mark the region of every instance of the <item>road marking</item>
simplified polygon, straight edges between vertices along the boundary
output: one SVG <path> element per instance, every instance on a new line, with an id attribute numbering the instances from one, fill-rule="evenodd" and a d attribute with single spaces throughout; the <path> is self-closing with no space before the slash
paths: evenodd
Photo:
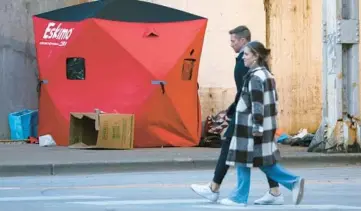
<path id="1" fill-rule="evenodd" d="M 46 201 L 65 200 L 80 200 L 99 199 L 110 199 L 113 197 L 94 196 L 75 195 L 71 196 L 40 196 L 22 197 L 0 197 L 0 202 L 4 202 L 21 201 Z"/>
<path id="2" fill-rule="evenodd" d="M 175 204 L 179 205 L 184 204 L 189 204 L 193 207 L 208 209 L 239 210 L 239 209 L 246 210 L 279 210 L 283 209 L 288 210 L 330 210 L 335 209 L 340 210 L 344 209 L 351 210 L 361 210 L 361 207 L 352 206 L 334 205 L 277 205 L 271 206 L 273 205 L 250 205 L 246 207 L 238 207 L 226 206 L 218 204 L 202 205 L 194 205 L 204 203 L 210 204 L 208 200 L 196 199 L 177 199 L 179 200 L 171 199 L 162 199 L 158 200 L 156 199 L 154 200 L 131 200 L 109 201 L 93 201 L 71 202 L 66 202 L 69 204 L 91 205 L 96 206 L 112 206 L 119 205 L 117 206 L 126 205 L 158 205 Z"/>
<path id="3" fill-rule="evenodd" d="M 189 188 L 190 184 L 171 184 L 164 183 L 160 184 L 138 184 L 116 185 L 104 185 L 82 186 L 48 186 L 40 187 L 42 186 L 36 187 L 4 187 L 0 188 L 0 191 L 13 190 L 46 190 L 53 189 L 51 190 L 62 189 L 70 189 L 68 190 L 75 189 L 125 189 L 148 188 L 164 188 L 162 189 L 169 188 Z M 361 179 L 333 179 L 329 180 L 306 180 L 307 185 L 315 184 L 316 185 L 323 185 L 346 184 L 356 184 L 361 183 Z M 257 180 L 252 182 L 252 186 L 258 187 L 262 187 L 266 184 L 265 181 Z M 230 182 L 226 181 L 222 186 L 227 188 L 232 187 L 237 183 L 235 182 Z M 208 181 L 198 181 L 194 183 L 202 184 L 202 183 L 206 184 Z"/>
<path id="4" fill-rule="evenodd" d="M 22 188 L 18 187 L 2 187 L 1 186 L 0 191 L 3 190 L 19 190 Z"/>
<path id="5" fill-rule="evenodd" d="M 93 201 L 71 202 L 66 202 L 69 204 L 91 205 L 96 206 L 109 206 L 120 205 L 118 206 L 125 205 L 152 205 L 179 204 L 177 205 L 185 204 L 189 204 L 193 207 L 208 209 L 233 210 L 279 210 L 283 209 L 288 210 L 330 210 L 334 209 L 341 210 L 345 209 L 346 210 L 361 210 L 361 207 L 352 206 L 336 205 L 276 205 L 250 205 L 246 207 L 240 207 L 226 206 L 217 204 L 203 205 L 195 205 L 193 204 L 208 203 L 210 202 L 208 200 L 196 199 L 158 199 L 160 200 L 154 199 L 156 200 L 130 200 L 108 201 Z"/>
<path id="6" fill-rule="evenodd" d="M 204 203 L 209 203 L 209 201 L 208 200 L 200 199 L 158 199 L 160 200 L 155 199 L 153 200 L 134 200 L 108 201 L 93 201 L 73 202 L 66 202 L 70 204 L 75 204 L 94 205 L 100 206 L 111 205 L 153 205 L 172 204 L 185 204 Z"/>
<path id="7" fill-rule="evenodd" d="M 202 208 L 207 209 L 230 210 L 283 210 L 281 209 L 290 210 L 361 210 L 361 207 L 352 206 L 336 205 L 253 205 L 244 207 L 238 206 L 213 205 L 193 205 L 192 207 Z"/>

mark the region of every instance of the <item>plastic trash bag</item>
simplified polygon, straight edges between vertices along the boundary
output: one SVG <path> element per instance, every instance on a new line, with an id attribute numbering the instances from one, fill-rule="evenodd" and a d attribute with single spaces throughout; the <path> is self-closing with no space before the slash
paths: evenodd
<path id="1" fill-rule="evenodd" d="M 38 110 L 33 110 L 25 109 L 23 110 L 12 113 L 11 112 L 8 116 L 9 129 L 10 127 L 11 140 L 25 140 L 29 138 L 30 137 L 37 137 L 38 119 Z"/>
<path id="2" fill-rule="evenodd" d="M 56 142 L 55 141 L 51 135 L 43 135 L 45 136 L 40 136 L 39 139 L 39 146 L 43 147 L 56 146 Z"/>

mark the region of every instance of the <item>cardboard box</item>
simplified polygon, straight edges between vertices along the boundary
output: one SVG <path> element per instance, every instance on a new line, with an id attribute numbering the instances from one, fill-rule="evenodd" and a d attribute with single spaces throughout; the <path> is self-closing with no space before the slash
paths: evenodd
<path id="1" fill-rule="evenodd" d="M 98 148 L 105 149 L 132 149 L 134 140 L 134 115 L 132 114 L 99 113 L 70 113 L 70 127 L 69 148 L 90 149 Z"/>

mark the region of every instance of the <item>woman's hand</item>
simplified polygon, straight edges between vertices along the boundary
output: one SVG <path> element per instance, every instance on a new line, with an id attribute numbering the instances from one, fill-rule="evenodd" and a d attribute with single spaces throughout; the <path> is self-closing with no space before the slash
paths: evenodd
<path id="1" fill-rule="evenodd" d="M 253 134 L 253 136 L 258 137 L 264 136 L 262 135 L 264 134 L 258 131 L 254 131 Z"/>

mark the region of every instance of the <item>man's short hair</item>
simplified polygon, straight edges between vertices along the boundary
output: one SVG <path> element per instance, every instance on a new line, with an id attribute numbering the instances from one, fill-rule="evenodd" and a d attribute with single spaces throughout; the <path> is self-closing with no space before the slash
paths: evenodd
<path id="1" fill-rule="evenodd" d="M 234 34 L 239 38 L 244 38 L 248 41 L 252 40 L 251 39 L 251 33 L 247 26 L 242 25 L 240 26 L 239 26 L 229 31 L 229 34 Z"/>

